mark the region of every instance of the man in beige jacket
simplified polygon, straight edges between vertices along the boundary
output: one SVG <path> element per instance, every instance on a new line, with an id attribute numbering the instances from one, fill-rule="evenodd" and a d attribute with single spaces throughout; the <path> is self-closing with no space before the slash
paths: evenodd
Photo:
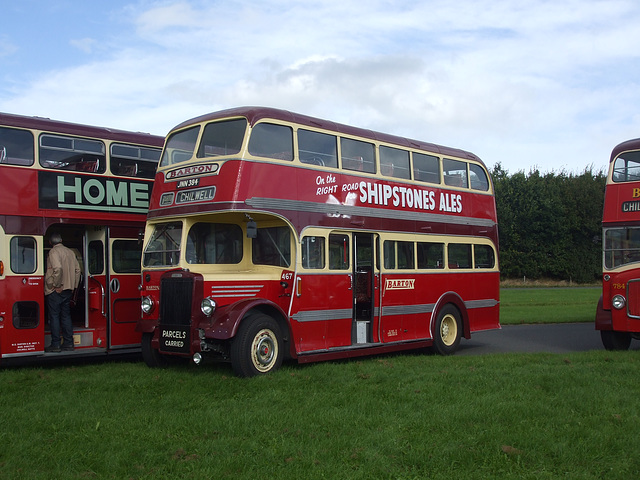
<path id="1" fill-rule="evenodd" d="M 58 232 L 50 235 L 50 243 L 52 247 L 48 255 L 44 291 L 47 303 L 51 335 L 51 343 L 44 351 L 51 352 L 70 351 L 74 350 L 73 329 L 70 308 L 70 302 L 74 289 L 78 286 L 81 270 L 74 252 L 62 244 L 62 237 Z M 63 343 L 61 345 L 61 327 Z"/>

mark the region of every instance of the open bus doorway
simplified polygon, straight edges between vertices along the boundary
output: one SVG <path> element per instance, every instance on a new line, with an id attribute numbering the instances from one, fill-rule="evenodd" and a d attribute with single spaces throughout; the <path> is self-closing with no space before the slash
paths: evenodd
<path id="1" fill-rule="evenodd" d="M 370 233 L 354 233 L 353 238 L 353 276 L 354 280 L 353 297 L 353 311 L 352 344 L 374 343 L 373 329 L 374 321 L 374 313 L 376 309 L 375 293 L 376 280 L 379 276 L 376 259 L 376 250 L 377 236 Z"/>
<path id="2" fill-rule="evenodd" d="M 140 334 L 135 331 L 139 308 L 138 284 L 139 285 L 141 246 L 138 228 L 128 227 L 83 226 L 73 225 L 53 225 L 48 229 L 44 239 L 44 257 L 45 264 L 50 248 L 49 239 L 52 232 L 60 232 L 64 244 L 75 253 L 81 269 L 81 277 L 78 287 L 73 293 L 71 305 L 74 345 L 76 349 L 89 353 L 89 349 L 94 349 L 98 352 L 114 349 L 140 348 Z M 48 322 L 48 313 L 44 302 L 45 346 L 50 344 L 50 328 Z"/>

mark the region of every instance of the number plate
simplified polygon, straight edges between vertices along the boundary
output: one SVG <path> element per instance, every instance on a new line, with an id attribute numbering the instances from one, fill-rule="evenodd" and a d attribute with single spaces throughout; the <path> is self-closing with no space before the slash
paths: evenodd
<path id="1" fill-rule="evenodd" d="M 160 351 L 182 353 L 190 354 L 190 331 L 189 327 L 177 326 L 167 327 L 161 327 L 160 336 Z"/>

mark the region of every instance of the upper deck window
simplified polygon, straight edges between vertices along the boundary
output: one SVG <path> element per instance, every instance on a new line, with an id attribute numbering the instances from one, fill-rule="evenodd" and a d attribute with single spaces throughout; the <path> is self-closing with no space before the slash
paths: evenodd
<path id="1" fill-rule="evenodd" d="M 489 191 L 489 181 L 486 172 L 480 165 L 469 163 L 469 172 L 471 188 L 476 190 L 485 191 Z"/>
<path id="2" fill-rule="evenodd" d="M 630 152 L 625 152 L 621 154 L 615 159 L 612 176 L 612 180 L 615 182 L 623 182 L 640 181 L 640 151 L 632 151 Z"/>
<path id="3" fill-rule="evenodd" d="M 328 134 L 299 129 L 297 133 L 298 137 L 299 160 L 303 163 L 337 168 L 338 164 L 337 159 L 337 141 L 336 136 Z"/>
<path id="4" fill-rule="evenodd" d="M 40 137 L 40 147 L 39 152 L 40 164 L 44 167 L 67 170 L 100 173 L 106 172 L 106 157 L 105 153 L 106 149 L 102 141 L 90 139 L 48 134 L 42 134 Z"/>
<path id="5" fill-rule="evenodd" d="M 446 185 L 465 188 L 468 188 L 467 166 L 466 162 L 445 158 L 443 161 L 443 165 L 444 181 Z"/>
<path id="6" fill-rule="evenodd" d="M 435 156 L 417 153 L 413 152 L 413 174 L 415 180 L 429 183 L 440 184 L 440 165 L 439 158 Z"/>
<path id="7" fill-rule="evenodd" d="M 0 163 L 28 166 L 34 164 L 34 143 L 33 134 L 29 131 L 10 128 L 0 127 Z"/>
<path id="8" fill-rule="evenodd" d="M 195 126 L 185 130 L 179 131 L 172 134 L 168 137 L 160 163 L 161 167 L 183 162 L 191 159 L 195 150 L 196 144 L 200 129 L 200 126 Z"/>
<path id="9" fill-rule="evenodd" d="M 240 152 L 245 135 L 247 122 L 245 118 L 230 120 L 210 123 L 205 126 L 197 155 L 198 158 L 226 155 L 232 155 Z"/>
<path id="10" fill-rule="evenodd" d="M 372 173 L 376 172 L 374 145 L 370 143 L 347 138 L 341 138 L 341 156 L 343 169 Z"/>
<path id="11" fill-rule="evenodd" d="M 157 165 L 162 150 L 157 149 L 132 145 L 119 144 L 113 143 L 110 148 L 111 152 L 110 167 L 113 174 L 132 177 L 145 178 L 154 178 Z"/>
<path id="12" fill-rule="evenodd" d="M 407 151 L 380 145 L 379 154 L 380 152 L 380 169 L 382 174 L 393 177 L 406 179 L 410 179 L 409 156 L 409 152 Z"/>
<path id="13" fill-rule="evenodd" d="M 249 153 L 252 155 L 283 160 L 293 160 L 293 138 L 292 129 L 286 126 L 267 123 L 259 123 L 253 127 L 248 147 Z"/>

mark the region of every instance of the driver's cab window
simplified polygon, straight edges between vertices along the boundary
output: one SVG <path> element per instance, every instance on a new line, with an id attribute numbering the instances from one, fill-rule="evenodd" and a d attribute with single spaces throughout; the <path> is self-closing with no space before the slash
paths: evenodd
<path id="1" fill-rule="evenodd" d="M 252 240 L 252 260 L 254 265 L 270 265 L 284 267 L 289 267 L 291 263 L 290 231 L 288 227 L 270 227 L 268 228 L 259 228 L 257 231 L 257 237 Z"/>

